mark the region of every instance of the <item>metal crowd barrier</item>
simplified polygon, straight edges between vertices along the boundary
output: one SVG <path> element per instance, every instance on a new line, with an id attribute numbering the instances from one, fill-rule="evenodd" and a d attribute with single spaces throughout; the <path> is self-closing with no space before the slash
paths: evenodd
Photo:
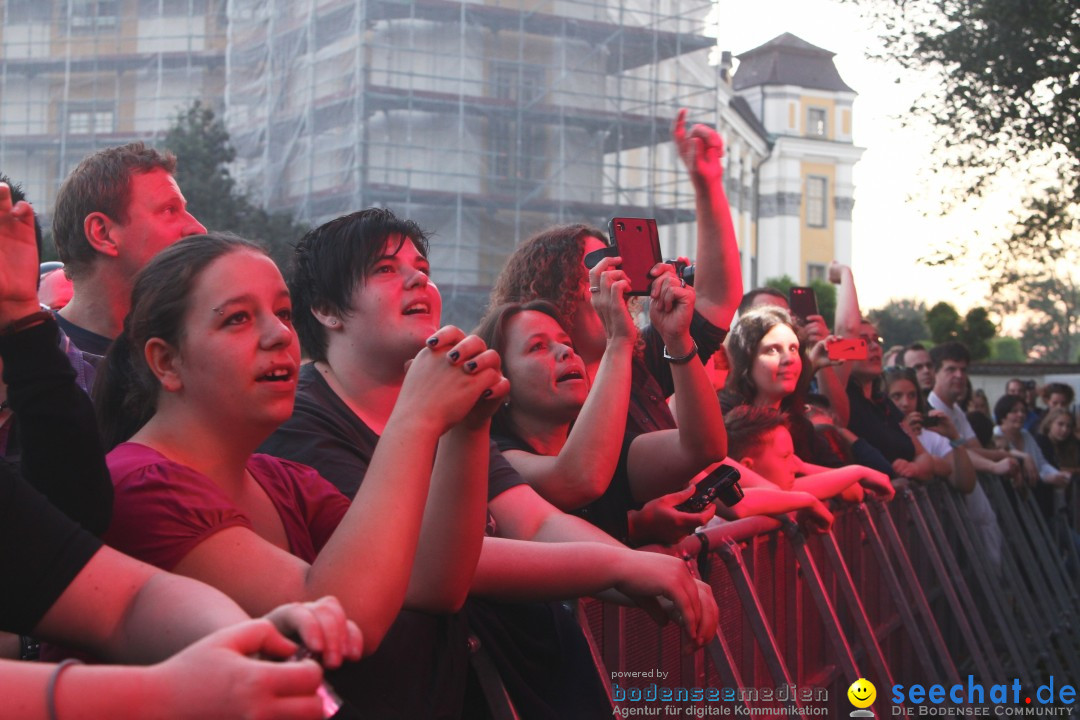
<path id="1" fill-rule="evenodd" d="M 578 606 L 600 666 L 610 681 L 617 714 L 622 716 L 693 717 L 753 715 L 763 717 L 847 717 L 854 710 L 846 691 L 860 676 L 875 684 L 877 697 L 871 708 L 879 719 L 927 708 L 894 707 L 893 685 L 962 685 L 966 700 L 987 707 L 991 685 L 1004 684 L 1018 682 L 1025 699 L 1053 678 L 1057 687 L 1080 684 L 1080 597 L 1077 580 L 1080 563 L 1072 529 L 1063 513 L 1048 524 L 1030 492 L 1014 490 L 1003 477 L 979 477 L 996 515 L 1003 538 L 1000 563 L 995 565 L 962 497 L 941 481 L 925 486 L 903 482 L 890 504 L 873 500 L 839 510 L 831 532 L 807 536 L 794 522 L 758 517 L 725 523 L 689 537 L 673 550 L 684 558 L 691 572 L 711 584 L 722 615 L 717 636 L 704 650 L 683 654 L 680 633 L 673 623 L 659 628 L 643 611 L 586 600 Z M 983 697 L 969 689 L 975 683 L 984 687 Z"/>

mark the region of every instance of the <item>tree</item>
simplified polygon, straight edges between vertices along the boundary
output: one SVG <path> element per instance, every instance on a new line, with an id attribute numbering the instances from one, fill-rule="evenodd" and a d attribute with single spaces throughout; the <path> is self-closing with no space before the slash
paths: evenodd
<path id="1" fill-rule="evenodd" d="M 990 340 L 990 354 L 989 359 L 991 362 L 1010 363 L 1021 363 L 1026 361 L 1026 357 L 1020 341 L 1016 338 L 1010 337 L 997 337 Z"/>
<path id="2" fill-rule="evenodd" d="M 1065 174 L 1072 201 L 1077 202 L 1080 167 L 1080 23 L 1075 0 L 847 0 L 863 7 L 881 30 L 884 57 L 904 68 L 930 73 L 938 83 L 912 107 L 913 115 L 927 120 L 938 130 L 941 166 L 962 171 L 968 181 L 960 189 L 964 195 L 980 193 L 999 170 L 1026 166 L 1034 157 L 1036 162 L 1053 161 Z"/>
<path id="3" fill-rule="evenodd" d="M 961 326 L 960 315 L 952 305 L 943 301 L 937 303 L 926 312 L 926 323 L 929 329 L 931 339 L 935 345 L 956 340 L 960 337 Z"/>
<path id="4" fill-rule="evenodd" d="M 964 321 L 959 331 L 959 339 L 968 349 L 971 354 L 972 360 L 977 361 L 987 359 L 990 355 L 990 348 L 989 341 L 996 336 L 997 329 L 995 324 L 990 320 L 988 311 L 984 308 L 972 308 L 965 316 Z"/>
<path id="5" fill-rule="evenodd" d="M 824 280 L 815 280 L 809 285 L 814 291 L 817 301 L 819 311 L 830 327 L 834 321 L 836 304 L 836 287 Z M 789 276 L 785 275 L 780 277 L 766 280 L 764 285 L 778 290 L 788 295 L 790 288 L 797 284 Z"/>
<path id="6" fill-rule="evenodd" d="M 264 242 L 279 267 L 287 267 L 293 244 L 310 228 L 297 223 L 288 212 L 270 212 L 253 203 L 237 185 L 227 166 L 235 159 L 235 151 L 229 143 L 229 135 L 222 121 L 216 118 L 214 112 L 197 100 L 189 108 L 178 115 L 166 135 L 163 145 L 177 156 L 176 180 L 184 193 L 191 213 L 210 230 L 230 231 L 242 236 Z"/>
<path id="7" fill-rule="evenodd" d="M 1023 177 L 1028 186 L 1018 195 L 1015 228 L 983 255 L 977 278 L 990 284 L 989 306 L 998 313 L 1032 315 L 1022 343 L 1035 357 L 1068 361 L 1078 348 L 1077 288 L 1080 284 L 1076 269 L 1080 263 L 1078 228 L 1080 221 L 1080 14 L 1076 0 L 849 0 L 868 10 L 882 32 L 885 58 L 904 68 L 930 72 L 937 81 L 935 87 L 916 101 L 910 118 L 926 120 L 937 130 L 935 171 L 946 171 L 947 183 L 957 189 L 952 199 L 944 202 L 941 210 L 948 211 L 954 201 L 979 197 L 1004 170 L 1006 176 Z M 964 243 L 939 251 L 925 260 L 932 265 L 953 265 L 969 257 Z"/>
<path id="8" fill-rule="evenodd" d="M 870 310 L 867 315 L 874 324 L 885 341 L 886 348 L 896 345 L 906 346 L 929 337 L 929 331 L 925 319 L 927 309 L 924 302 L 907 299 L 891 300 L 891 301 L 879 309 Z"/>

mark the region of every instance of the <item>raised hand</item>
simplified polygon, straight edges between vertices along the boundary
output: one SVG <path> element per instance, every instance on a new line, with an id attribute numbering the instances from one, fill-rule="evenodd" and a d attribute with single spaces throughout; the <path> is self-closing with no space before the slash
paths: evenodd
<path id="1" fill-rule="evenodd" d="M 0 326 L 36 312 L 40 309 L 36 288 L 38 257 L 34 226 L 34 215 L 31 206 L 24 201 L 12 205 L 10 186 L 0 182 Z"/>
<path id="2" fill-rule="evenodd" d="M 723 156 L 723 142 L 716 130 L 706 125 L 696 124 L 687 132 L 686 121 L 688 112 L 685 108 L 680 110 L 672 126 L 672 136 L 680 157 L 690 173 L 692 181 L 696 184 L 706 184 L 716 181 L 722 180 L 723 170 L 720 161 Z"/>
<path id="3" fill-rule="evenodd" d="M 636 339 L 636 330 L 626 302 L 626 295 L 630 288 L 629 279 L 623 271 L 618 269 L 621 262 L 621 257 L 602 258 L 589 272 L 590 298 L 592 306 L 597 313 L 604 328 L 607 339 Z"/>
<path id="4" fill-rule="evenodd" d="M 650 272 L 654 279 L 650 289 L 650 321 L 672 353 L 689 350 L 692 344 L 689 331 L 696 297 L 692 287 L 683 285 L 682 281 L 675 276 L 673 267 L 666 263 L 658 263 Z"/>
<path id="5" fill-rule="evenodd" d="M 433 422 L 439 435 L 466 418 L 482 402 L 480 416 L 494 412 L 494 407 L 488 402 L 504 396 L 510 387 L 501 372 L 501 362 L 497 352 L 488 349 L 484 341 L 474 335 L 467 336 L 455 326 L 445 326 L 428 339 L 426 345 L 410 363 L 395 410 L 424 417 Z"/>

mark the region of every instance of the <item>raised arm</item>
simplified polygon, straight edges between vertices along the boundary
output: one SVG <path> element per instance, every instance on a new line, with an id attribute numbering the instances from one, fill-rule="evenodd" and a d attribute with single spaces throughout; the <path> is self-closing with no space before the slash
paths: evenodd
<path id="1" fill-rule="evenodd" d="M 470 373 L 450 363 L 445 348 L 424 348 L 409 368 L 401 394 L 385 427 L 362 484 L 350 507 L 311 565 L 244 527 L 230 527 L 216 532 L 195 546 L 175 567 L 176 572 L 196 578 L 221 589 L 252 614 L 260 614 L 281 603 L 335 594 L 364 634 L 364 653 L 373 653 L 401 609 L 411 578 L 437 443 L 442 434 L 465 418 L 484 393 L 503 381 L 499 372 L 487 366 Z"/>
<path id="2" fill-rule="evenodd" d="M 73 370 L 57 344 L 57 328 L 48 313 L 40 312 L 35 283 L 38 268 L 32 209 L 25 201 L 12 206 L 9 186 L 0 182 L 0 350 L 9 402 L 18 419 L 23 446 L 21 465 L 24 478 L 49 498 L 54 505 L 94 534 L 101 535 L 108 526 L 112 508 L 112 487 L 90 400 L 75 384 Z M 19 332 L 3 332 L 16 327 L 26 328 Z"/>
<path id="3" fill-rule="evenodd" d="M 630 289 L 626 274 L 616 268 L 621 258 L 605 258 L 590 271 L 590 286 L 599 290 L 590 297 L 605 329 L 606 347 L 592 380 L 588 395 L 562 447 L 554 454 L 535 454 L 514 450 L 504 451 L 504 456 L 539 494 L 558 508 L 568 511 L 582 507 L 602 496 L 613 478 L 621 451 L 630 396 L 632 351 L 636 331 L 626 306 L 625 293 Z"/>
<path id="4" fill-rule="evenodd" d="M 681 109 L 673 125 L 673 140 L 689 174 L 694 189 L 697 227 L 695 286 L 698 292 L 697 310 L 713 324 L 724 329 L 729 328 L 742 296 L 743 290 L 738 244 L 724 187 L 722 159 L 724 153 L 722 140 L 714 128 L 696 123 L 688 132 L 686 126 L 687 110 Z"/>
<path id="5" fill-rule="evenodd" d="M 670 361 L 675 390 L 679 429 L 645 433 L 633 439 L 628 463 L 631 490 L 635 499 L 642 502 L 682 489 L 690 478 L 706 467 L 724 458 L 727 452 L 727 438 L 719 401 L 690 337 L 689 327 L 694 308 L 695 292 L 693 288 L 682 286 L 671 272 L 665 271 L 654 280 L 651 295 L 650 320 L 664 341 L 668 355 L 676 359 Z"/>

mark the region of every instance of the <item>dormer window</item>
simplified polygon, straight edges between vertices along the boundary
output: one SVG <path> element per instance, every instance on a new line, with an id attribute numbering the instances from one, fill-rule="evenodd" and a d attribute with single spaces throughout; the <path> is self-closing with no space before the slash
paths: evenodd
<path id="1" fill-rule="evenodd" d="M 811 137 L 815 137 L 826 138 L 827 111 L 822 108 L 812 107 L 808 109 L 807 128 L 807 135 Z"/>

